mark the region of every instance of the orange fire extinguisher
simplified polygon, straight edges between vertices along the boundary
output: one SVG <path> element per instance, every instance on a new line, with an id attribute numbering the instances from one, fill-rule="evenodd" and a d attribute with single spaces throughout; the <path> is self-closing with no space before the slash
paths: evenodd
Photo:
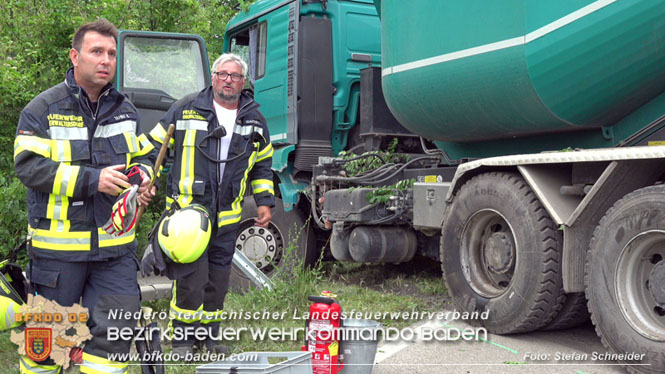
<path id="1" fill-rule="evenodd" d="M 307 299 L 313 302 L 309 308 L 309 317 L 306 322 L 306 332 L 304 349 L 312 353 L 312 362 L 313 374 L 337 374 L 342 368 L 339 357 L 340 349 L 339 329 L 341 325 L 341 305 L 333 298 L 337 297 L 328 291 L 323 291 L 321 296 L 309 296 Z"/>

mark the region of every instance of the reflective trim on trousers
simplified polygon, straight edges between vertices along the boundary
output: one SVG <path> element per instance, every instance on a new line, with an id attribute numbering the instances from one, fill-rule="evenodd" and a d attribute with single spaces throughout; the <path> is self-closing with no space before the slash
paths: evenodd
<path id="1" fill-rule="evenodd" d="M 57 365 L 42 365 L 38 364 L 27 357 L 27 356 L 21 355 L 19 356 L 20 374 L 59 374 L 61 371 L 61 367 Z"/>
<path id="2" fill-rule="evenodd" d="M 98 374 L 122 374 L 128 372 L 128 362 L 119 362 L 113 361 L 100 357 L 83 352 L 83 361 L 80 369 L 81 373 Z"/>

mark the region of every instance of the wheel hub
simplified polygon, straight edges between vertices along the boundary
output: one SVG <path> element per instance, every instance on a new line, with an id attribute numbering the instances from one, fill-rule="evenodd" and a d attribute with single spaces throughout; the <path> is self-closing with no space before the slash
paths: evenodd
<path id="1" fill-rule="evenodd" d="M 242 230 L 238 235 L 236 241 L 236 249 L 241 250 L 250 261 L 251 261 L 260 269 L 264 268 L 274 261 L 276 256 L 277 241 L 275 236 L 269 229 L 259 227 L 251 226 Z"/>
<path id="2" fill-rule="evenodd" d="M 616 275 L 614 284 L 618 305 L 625 319 L 636 332 L 648 339 L 661 342 L 665 342 L 665 309 L 662 304 L 665 299 L 665 290 L 663 290 L 663 280 L 665 280 L 665 250 L 665 230 L 647 230 L 632 237 L 620 252 L 614 272 Z"/>
<path id="3" fill-rule="evenodd" d="M 506 273 L 511 267 L 513 260 L 513 255 L 514 251 L 511 240 L 505 232 L 495 232 L 490 235 L 485 244 L 484 254 L 486 262 L 491 271 L 500 274 Z"/>
<path id="4" fill-rule="evenodd" d="M 651 271 L 648 279 L 649 289 L 653 297 L 656 302 L 661 308 L 665 308 L 665 261 L 662 260 L 653 267 Z"/>
<path id="5" fill-rule="evenodd" d="M 473 214 L 466 223 L 462 233 L 462 240 L 460 248 L 460 260 L 463 273 L 469 285 L 475 292 L 484 297 L 489 298 L 497 297 L 507 291 L 512 280 L 518 258 L 513 231 L 504 217 L 497 211 L 490 209 L 483 209 Z"/>

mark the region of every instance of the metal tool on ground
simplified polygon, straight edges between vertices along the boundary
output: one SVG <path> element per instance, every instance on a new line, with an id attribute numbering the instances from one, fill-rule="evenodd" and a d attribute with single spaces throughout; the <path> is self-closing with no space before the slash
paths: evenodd
<path id="1" fill-rule="evenodd" d="M 232 263 L 242 271 L 258 288 L 272 290 L 272 283 L 270 279 L 260 270 L 256 267 L 254 263 L 245 256 L 242 251 L 236 249 L 232 261 Z"/>

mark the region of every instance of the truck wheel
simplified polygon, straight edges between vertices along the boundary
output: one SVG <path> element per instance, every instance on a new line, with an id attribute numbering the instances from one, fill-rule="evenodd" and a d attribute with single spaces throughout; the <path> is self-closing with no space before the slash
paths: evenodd
<path id="1" fill-rule="evenodd" d="M 563 306 L 551 322 L 542 329 L 547 331 L 556 330 L 568 329 L 579 326 L 585 323 L 589 320 L 589 314 L 587 306 L 587 301 L 584 292 L 566 294 Z"/>
<path id="2" fill-rule="evenodd" d="M 539 329 L 551 321 L 560 309 L 563 302 L 562 280 L 560 272 L 562 236 L 544 208 L 521 176 L 511 173 L 495 172 L 476 176 L 463 185 L 448 208 L 442 230 L 441 253 L 442 268 L 449 293 L 458 307 L 468 312 L 487 312 L 489 317 L 481 321 L 489 332 L 500 334 L 522 333 Z"/>
<path id="3" fill-rule="evenodd" d="M 279 273 L 278 269 L 285 271 L 298 265 L 301 259 L 305 266 L 312 266 L 317 259 L 315 236 L 312 227 L 304 220 L 301 212 L 296 208 L 288 212 L 284 211 L 281 199 L 276 198 L 275 207 L 271 209 L 272 219 L 267 228 L 258 227 L 254 225 L 254 219 L 257 215 L 257 208 L 253 198 L 249 197 L 244 201 L 242 217 L 236 236 L 236 249 L 240 249 L 257 267 L 270 277 Z M 246 290 L 255 284 L 238 268 L 233 265 L 230 280 L 230 287 L 235 290 Z M 288 248 L 292 248 L 290 254 Z"/>
<path id="4" fill-rule="evenodd" d="M 631 356 L 617 362 L 626 365 L 629 371 L 640 373 L 665 373 L 665 289 L 663 282 L 665 275 L 665 185 L 645 187 L 626 195 L 609 209 L 596 228 L 588 252 L 585 267 L 585 284 L 591 318 L 597 332 L 606 348 L 617 354 L 645 355 L 634 361 Z M 634 364 L 649 364 L 638 366 Z"/>

